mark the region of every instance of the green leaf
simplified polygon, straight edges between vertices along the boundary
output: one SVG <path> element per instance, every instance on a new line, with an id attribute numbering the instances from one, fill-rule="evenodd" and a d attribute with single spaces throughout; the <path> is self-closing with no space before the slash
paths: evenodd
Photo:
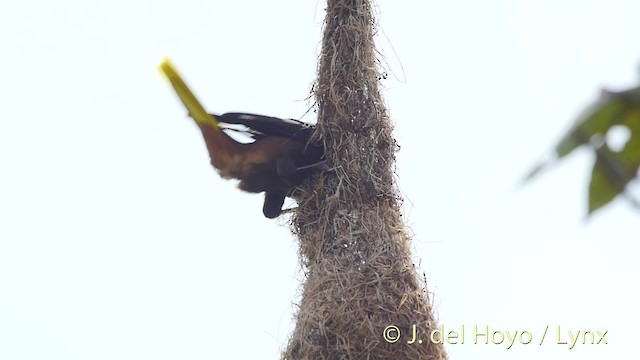
<path id="1" fill-rule="evenodd" d="M 605 146 L 595 149 L 596 153 L 596 161 L 593 168 L 589 190 L 589 214 L 608 203 L 617 196 L 624 192 L 626 185 L 636 176 L 640 162 L 640 154 L 637 150 L 633 151 L 637 144 L 631 144 L 631 139 L 622 151 L 618 152 L 613 152 Z M 637 137 L 634 142 L 638 143 Z"/>
<path id="2" fill-rule="evenodd" d="M 589 188 L 588 214 L 591 215 L 596 210 L 604 206 L 613 200 L 621 191 L 616 186 L 612 185 L 606 167 L 601 161 L 597 160 L 596 161 L 593 166 Z"/>
<path id="3" fill-rule="evenodd" d="M 604 135 L 610 127 L 619 123 L 627 107 L 623 99 L 615 97 L 615 94 L 606 92 L 602 95 L 600 99 L 589 108 L 578 120 L 572 129 L 565 136 L 556 147 L 556 153 L 559 159 L 564 157 L 580 146 L 589 143 L 594 135 Z"/>
<path id="4" fill-rule="evenodd" d="M 546 162 L 541 162 L 537 165 L 523 178 L 522 182 L 524 183 L 529 181 L 536 176 L 547 166 L 548 162 L 549 161 L 544 161 Z"/>
<path id="5" fill-rule="evenodd" d="M 606 205 L 619 195 L 624 193 L 626 185 L 637 176 L 640 168 L 640 86 L 621 92 L 603 91 L 599 99 L 587 108 L 577 119 L 573 126 L 561 139 L 555 148 L 555 154 L 559 160 L 581 146 L 586 145 L 595 153 L 596 160 L 593 166 L 589 187 L 588 204 L 588 215 Z M 631 131 L 631 137 L 620 151 L 614 152 L 608 146 L 605 140 L 610 129 L 617 125 L 625 126 Z M 527 181 L 534 177 L 552 161 L 550 160 L 536 165 L 523 180 Z"/>

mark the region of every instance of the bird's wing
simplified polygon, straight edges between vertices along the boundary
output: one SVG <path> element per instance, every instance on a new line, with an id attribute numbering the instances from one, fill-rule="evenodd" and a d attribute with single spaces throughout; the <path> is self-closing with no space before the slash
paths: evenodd
<path id="1" fill-rule="evenodd" d="M 244 125 L 238 124 L 218 123 L 219 126 L 224 132 L 235 140 L 242 143 L 251 143 L 266 137 L 266 135 L 258 131 L 252 129 Z"/>
<path id="2" fill-rule="evenodd" d="M 311 137 L 315 128 L 314 125 L 309 124 L 295 120 L 285 119 L 260 115 L 243 113 L 225 113 L 216 117 L 220 123 L 227 124 L 238 124 L 246 126 L 253 137 L 257 139 L 256 135 L 261 134 L 265 136 L 277 136 L 291 139 L 298 142 L 306 144 Z"/>

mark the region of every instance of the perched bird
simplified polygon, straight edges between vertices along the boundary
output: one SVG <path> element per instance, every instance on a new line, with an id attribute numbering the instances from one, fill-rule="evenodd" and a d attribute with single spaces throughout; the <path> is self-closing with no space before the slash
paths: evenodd
<path id="1" fill-rule="evenodd" d="M 285 196 L 292 196 L 293 190 L 315 171 L 325 167 L 323 146 L 310 142 L 315 126 L 298 121 L 265 116 L 241 113 L 228 113 L 220 115 L 208 114 L 181 77 L 168 58 L 164 58 L 159 65 L 159 69 L 166 77 L 202 132 L 212 164 L 223 178 L 240 180 L 239 189 L 253 193 L 265 192 L 263 212 L 267 218 L 275 218 L 281 214 Z M 251 142 L 245 143 L 237 141 L 228 134 L 235 132 L 245 133 Z"/>
<path id="2" fill-rule="evenodd" d="M 285 197 L 292 195 L 292 191 L 315 171 L 324 168 L 324 148 L 320 145 L 309 142 L 315 126 L 298 121 L 244 113 L 226 113 L 221 115 L 211 115 L 213 122 L 196 122 L 202 132 L 213 166 L 223 178 L 240 180 L 238 187 L 242 190 L 252 193 L 265 192 L 263 214 L 268 218 L 275 218 L 281 214 Z M 234 132 L 244 133 L 251 142 L 244 143 L 237 141 L 231 136 Z"/>

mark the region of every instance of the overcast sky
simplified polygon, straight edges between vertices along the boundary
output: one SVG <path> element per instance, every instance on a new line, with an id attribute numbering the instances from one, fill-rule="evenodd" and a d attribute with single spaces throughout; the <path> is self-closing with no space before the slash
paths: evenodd
<path id="1" fill-rule="evenodd" d="M 299 119 L 307 110 L 320 47 L 323 1 L 41 1 L 0 2 L 0 359 L 278 359 L 291 331 L 302 279 L 296 245 L 283 218 L 274 221 L 262 217 L 262 196 L 242 193 L 212 170 L 200 133 L 155 67 L 163 55 L 169 55 L 208 110 L 215 112 L 240 111 Z M 639 320 L 637 289 L 639 214 L 623 201 L 616 201 L 586 222 L 586 191 L 592 159 L 587 152 L 578 152 L 524 188 L 517 186 L 523 175 L 549 151 L 583 108 L 596 98 L 602 88 L 619 89 L 635 85 L 640 77 L 640 3 L 636 1 L 400 1 L 378 0 L 376 11 L 381 30 L 377 40 L 389 78 L 381 83 L 399 143 L 398 175 L 416 263 L 426 274 L 438 316 L 446 329 L 465 326 L 468 337 L 474 325 L 505 331 L 529 331 L 535 340 L 529 345 L 482 344 L 447 345 L 451 358 L 529 359 L 594 359 L 622 357 L 635 352 Z M 556 341 L 557 325 L 565 342 L 570 330 L 607 331 L 607 345 L 579 344 L 572 350 Z M 544 346 L 536 345 L 547 325 L 551 326 Z M 312 112 L 302 119 L 315 122 Z"/>

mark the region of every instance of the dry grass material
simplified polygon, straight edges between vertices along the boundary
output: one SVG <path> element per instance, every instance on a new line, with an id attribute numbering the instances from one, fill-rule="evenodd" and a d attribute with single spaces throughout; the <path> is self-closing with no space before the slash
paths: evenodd
<path id="1" fill-rule="evenodd" d="M 442 359 L 446 358 L 442 345 L 429 342 L 428 333 L 437 327 L 424 283 L 420 280 L 412 261 L 407 234 L 400 210 L 402 201 L 394 178 L 396 143 L 392 135 L 392 127 L 379 90 L 380 71 L 376 63 L 373 35 L 375 24 L 369 0 L 328 0 L 322 47 L 315 93 L 318 110 L 317 138 L 324 143 L 332 171 L 319 175 L 301 188 L 297 197 L 299 205 L 292 219 L 293 230 L 300 240 L 300 256 L 306 275 L 296 326 L 282 359 Z M 401 339 L 393 344 L 385 340 L 383 332 L 390 324 L 401 330 Z M 414 324 L 424 343 L 408 344 Z"/>

